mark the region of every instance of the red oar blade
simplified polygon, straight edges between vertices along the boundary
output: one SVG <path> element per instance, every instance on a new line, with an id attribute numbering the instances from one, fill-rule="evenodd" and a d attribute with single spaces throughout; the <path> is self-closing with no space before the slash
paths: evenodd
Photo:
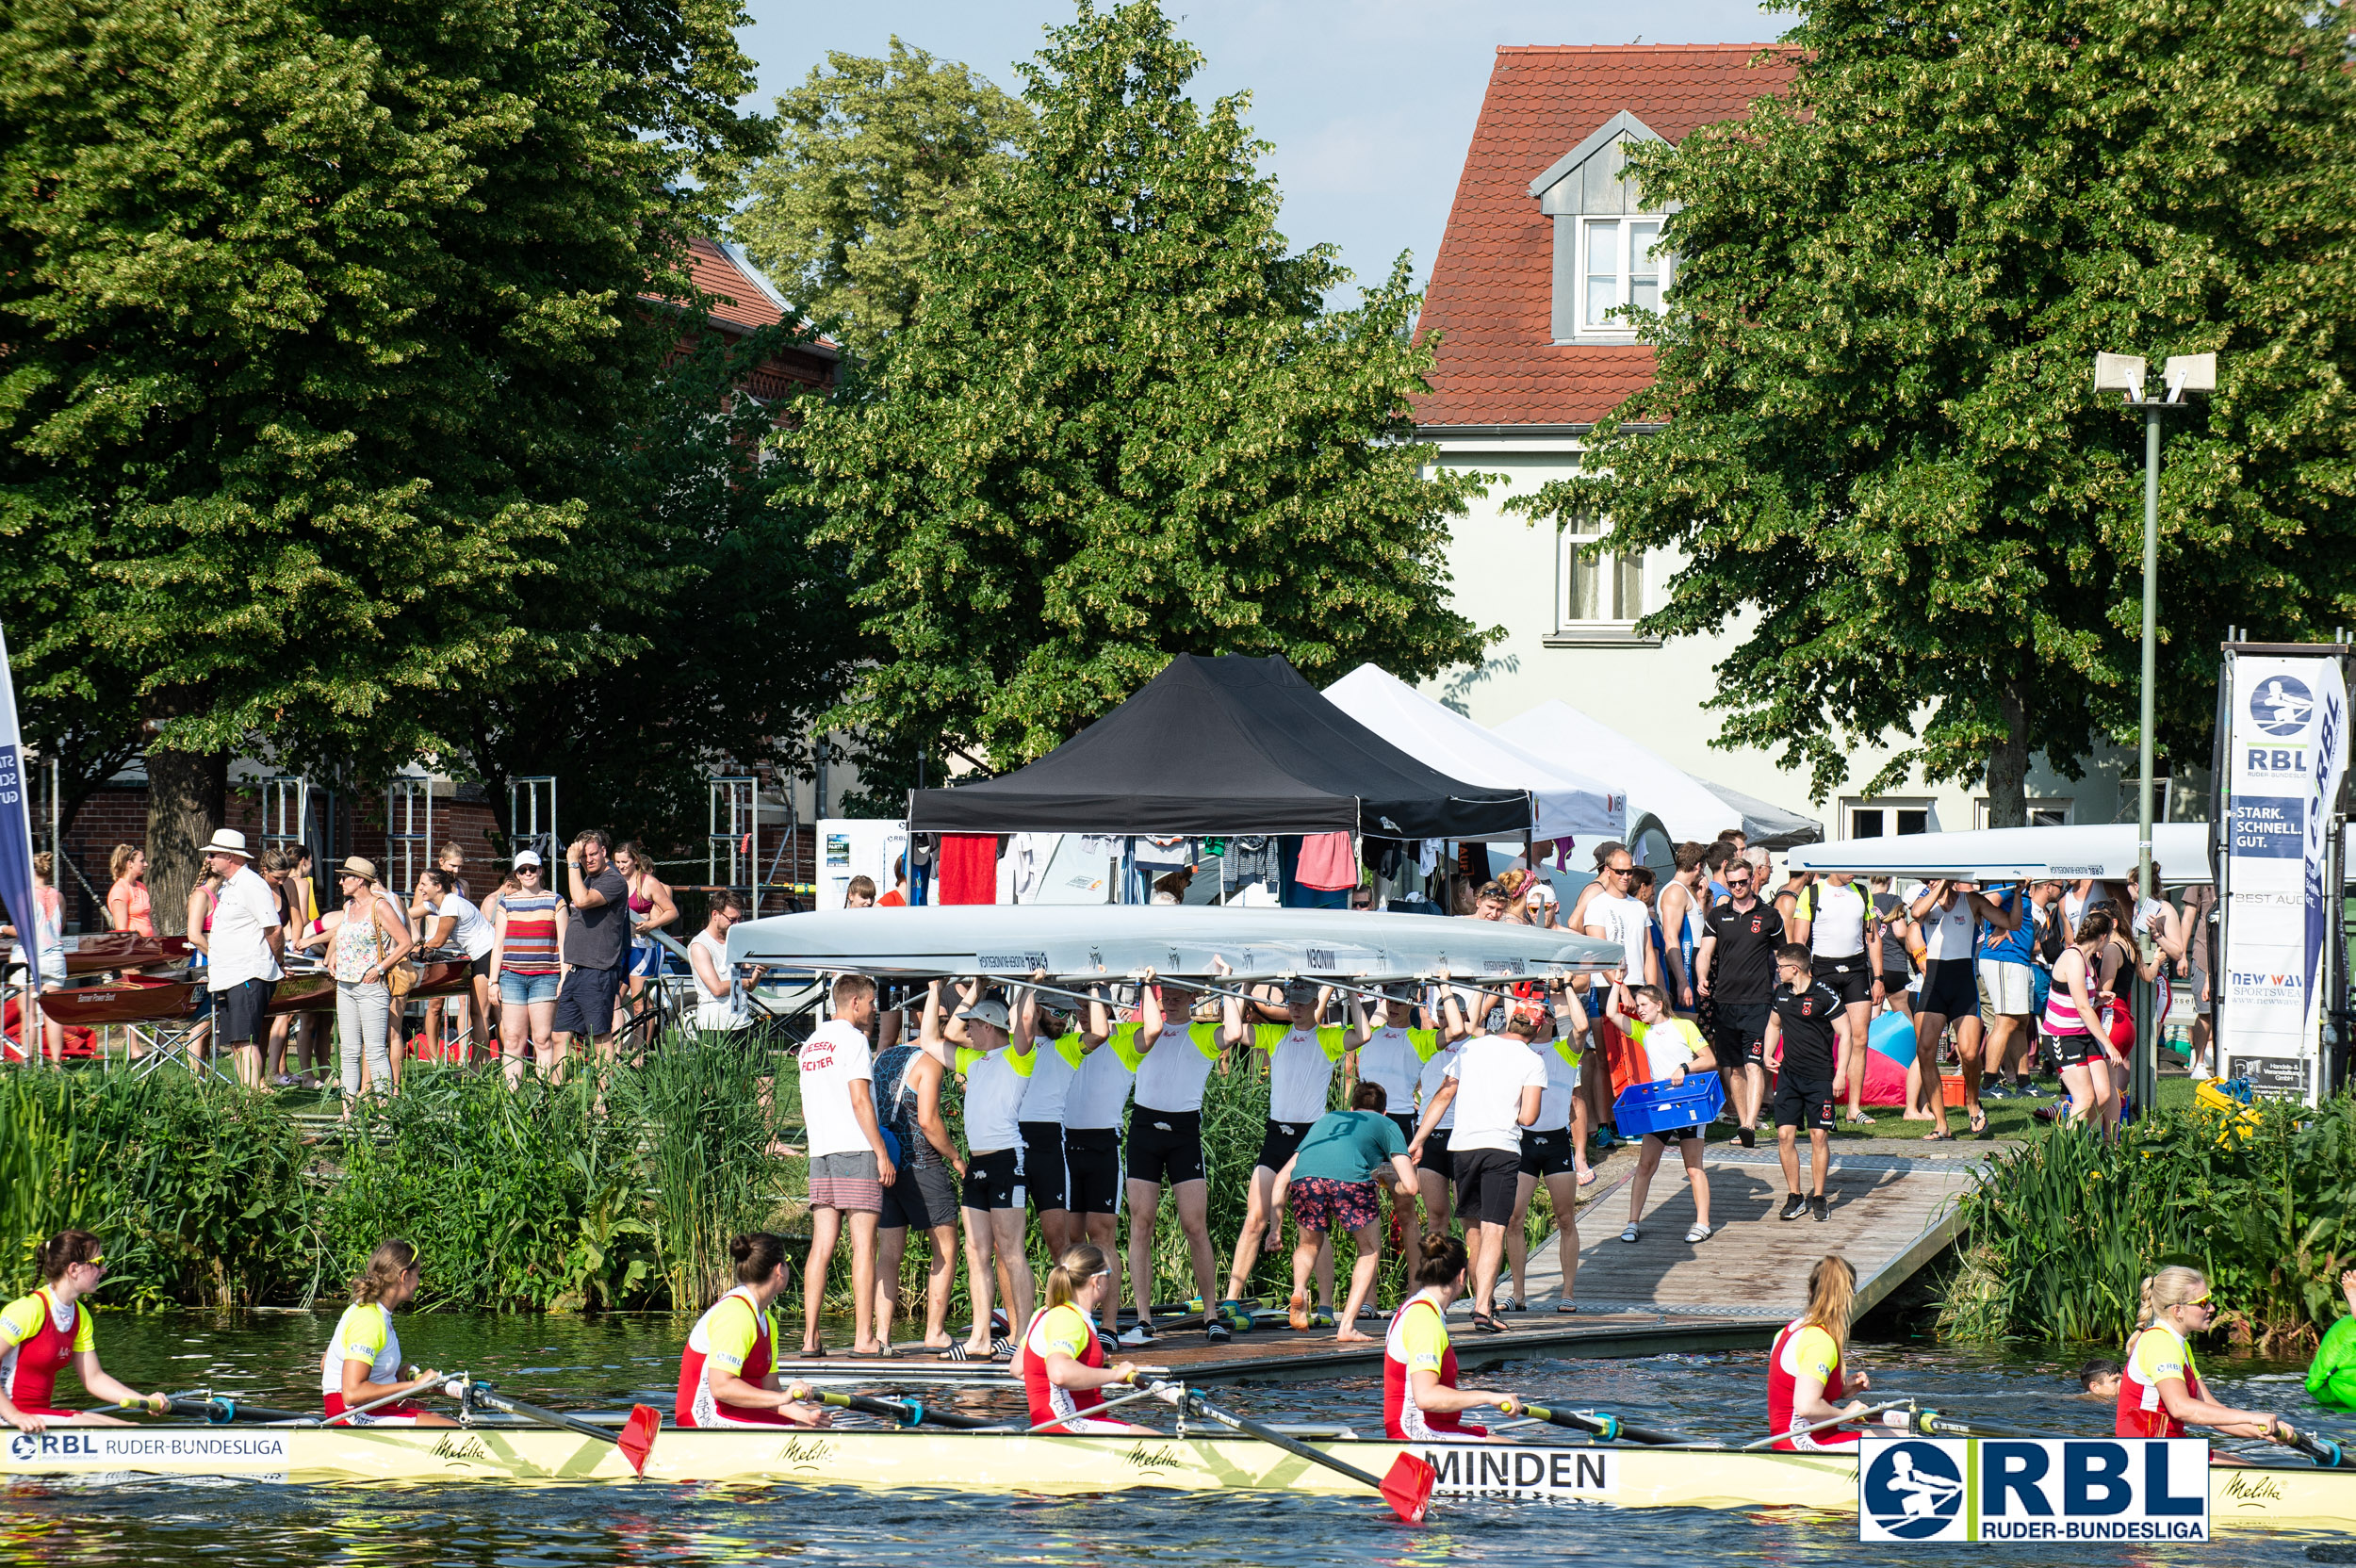
<path id="1" fill-rule="evenodd" d="M 1415 1524 L 1423 1523 L 1429 1511 L 1429 1503 L 1436 1482 L 1436 1472 L 1432 1464 L 1413 1453 L 1401 1452 L 1382 1481 L 1381 1493 L 1403 1523 Z"/>
<path id="2" fill-rule="evenodd" d="M 643 1477 L 653 1444 L 661 1427 L 661 1414 L 655 1408 L 642 1403 L 634 1405 L 619 1434 L 616 1446 L 637 1474 Z"/>

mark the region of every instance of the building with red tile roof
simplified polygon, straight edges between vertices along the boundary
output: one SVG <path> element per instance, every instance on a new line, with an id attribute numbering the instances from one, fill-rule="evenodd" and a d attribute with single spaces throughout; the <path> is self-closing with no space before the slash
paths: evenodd
<path id="1" fill-rule="evenodd" d="M 700 237 L 691 241 L 688 262 L 689 279 L 710 302 L 710 324 L 731 347 L 754 331 L 786 323 L 792 307 L 737 246 Z M 764 402 L 780 401 L 804 391 L 823 391 L 832 387 L 839 361 L 838 346 L 822 336 L 812 341 L 790 345 L 764 359 L 739 383 L 744 390 Z M 691 352 L 694 339 L 682 334 L 676 353 Z M 648 302 L 675 307 L 678 302 L 646 295 Z"/>

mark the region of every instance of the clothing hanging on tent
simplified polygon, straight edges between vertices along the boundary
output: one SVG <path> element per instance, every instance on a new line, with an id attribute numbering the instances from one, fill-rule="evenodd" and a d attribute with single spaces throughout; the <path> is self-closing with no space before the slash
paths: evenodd
<path id="1" fill-rule="evenodd" d="M 997 865 L 997 839 L 996 835 L 943 834 L 941 839 L 938 903 L 944 905 L 988 905 L 996 903 Z"/>
<path id="2" fill-rule="evenodd" d="M 1319 890 L 1345 890 L 1356 888 L 1359 878 L 1358 863 L 1350 833 L 1337 832 L 1303 836 L 1295 878 L 1305 888 Z"/>

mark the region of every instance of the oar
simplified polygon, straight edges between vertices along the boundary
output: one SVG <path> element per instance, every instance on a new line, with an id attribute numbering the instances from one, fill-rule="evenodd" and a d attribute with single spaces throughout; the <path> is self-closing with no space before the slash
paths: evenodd
<path id="1" fill-rule="evenodd" d="M 1892 1402 L 1870 1408 L 1854 1415 L 1841 1415 L 1800 1428 L 1774 1433 L 1743 1446 L 1737 1452 L 1757 1451 L 1770 1447 L 1777 1442 L 1853 1422 L 1868 1421 L 1891 1410 L 1902 1408 L 1903 1402 Z"/>
<path id="2" fill-rule="evenodd" d="M 1927 1409 L 1914 1413 L 1908 1419 L 1914 1429 L 1926 1436 L 1985 1437 L 2035 1439 L 2049 1435 L 2008 1425 L 1988 1423 L 1975 1419 L 1967 1421 Z"/>
<path id="3" fill-rule="evenodd" d="M 400 1387 L 356 1406 L 348 1407 L 344 1411 L 321 1420 L 315 1416 L 302 1415 L 293 1418 L 308 1423 L 315 1422 L 322 1426 L 333 1426 L 349 1421 L 379 1407 L 401 1400 L 427 1391 L 422 1389 Z M 464 1383 L 466 1380 L 462 1374 L 453 1383 Z"/>
<path id="4" fill-rule="evenodd" d="M 1382 1478 L 1262 1424 L 1212 1406 L 1199 1395 L 1172 1385 L 1156 1384 L 1156 1391 L 1170 1389 L 1168 1396 L 1192 1413 L 1336 1472 L 1378 1492 L 1404 1523 L 1419 1524 L 1426 1518 L 1437 1474 L 1429 1462 L 1405 1450 L 1398 1456 L 1386 1476 Z"/>
<path id="5" fill-rule="evenodd" d="M 1508 1416 L 1527 1416 L 1541 1422 L 1591 1433 L 1607 1442 L 1629 1441 L 1646 1445 L 1693 1446 L 1693 1440 L 1672 1433 L 1628 1425 L 1612 1413 L 1559 1411 L 1515 1399 L 1502 1409 Z"/>
<path id="6" fill-rule="evenodd" d="M 485 1384 L 469 1380 L 464 1384 L 462 1397 L 511 1415 L 616 1446 L 636 1474 L 642 1476 L 661 1424 L 660 1413 L 649 1405 L 636 1404 L 617 1432 L 578 1418 L 525 1403 L 496 1394 Z"/>
<path id="7" fill-rule="evenodd" d="M 251 1405 L 230 1398 L 207 1395 L 203 1396 L 168 1396 L 168 1410 L 172 1414 L 217 1425 L 228 1424 L 242 1420 L 269 1423 L 310 1419 L 313 1413 L 288 1411 Z"/>
<path id="8" fill-rule="evenodd" d="M 2285 1436 L 2282 1441 L 2313 1458 L 2321 1468 L 2356 1468 L 2356 1455 L 2346 1453 L 2338 1441 L 2315 1432 L 2301 1432 L 2288 1422 L 2278 1419 L 2278 1428 Z"/>
<path id="9" fill-rule="evenodd" d="M 931 1408 L 915 1399 L 896 1400 L 815 1389 L 802 1383 L 788 1390 L 798 1398 L 811 1400 L 832 1408 L 854 1411 L 893 1421 L 902 1426 L 932 1425 L 956 1429 L 979 1429 L 999 1424 L 991 1420 Z"/>

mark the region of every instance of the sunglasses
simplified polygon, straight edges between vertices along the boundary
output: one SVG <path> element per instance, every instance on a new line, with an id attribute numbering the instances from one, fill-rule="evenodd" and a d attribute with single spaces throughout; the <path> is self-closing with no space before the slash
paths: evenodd
<path id="1" fill-rule="evenodd" d="M 2207 1310 L 2214 1310 L 2213 1295 L 2205 1294 L 2201 1298 L 2186 1301 L 2184 1305 L 2190 1307 L 2198 1307 Z"/>

